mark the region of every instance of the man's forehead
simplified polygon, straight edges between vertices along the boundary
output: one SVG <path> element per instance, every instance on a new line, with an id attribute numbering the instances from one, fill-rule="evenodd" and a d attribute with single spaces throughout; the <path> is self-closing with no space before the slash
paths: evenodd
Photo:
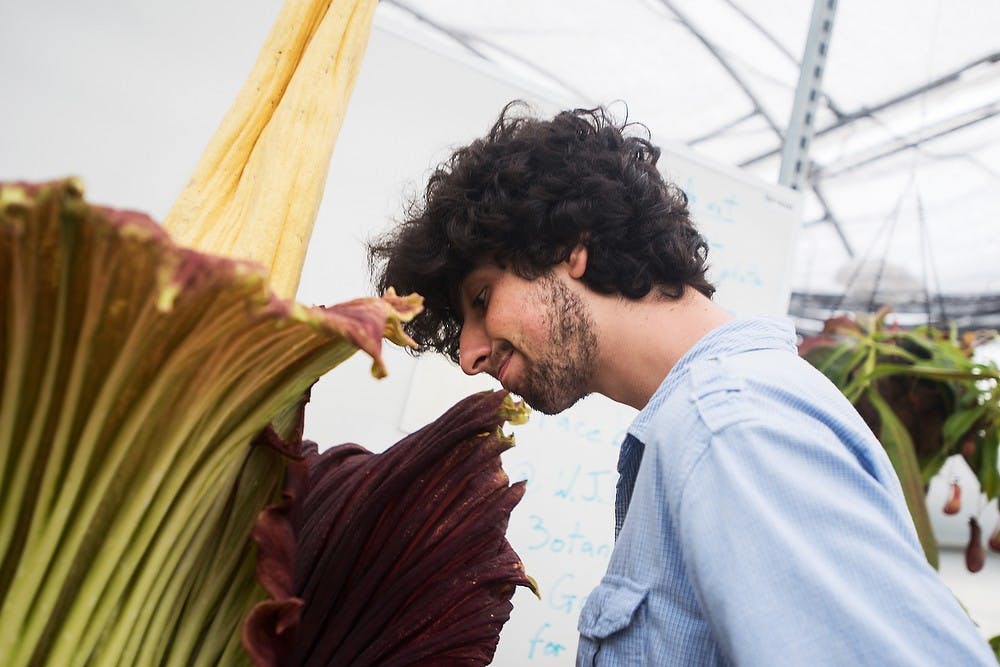
<path id="1" fill-rule="evenodd" d="M 506 269 L 494 261 L 479 263 L 471 269 L 459 283 L 459 288 L 463 293 L 468 289 L 475 289 L 474 283 L 495 277 L 500 274 Z"/>

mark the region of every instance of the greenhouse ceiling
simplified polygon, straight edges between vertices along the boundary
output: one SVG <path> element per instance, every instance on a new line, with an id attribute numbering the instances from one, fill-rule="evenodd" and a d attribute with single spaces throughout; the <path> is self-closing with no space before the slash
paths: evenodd
<path id="1" fill-rule="evenodd" d="M 951 3 L 940 0 L 890 0 L 874 3 L 848 0 L 829 4 L 832 20 L 803 191 L 804 219 L 794 278 L 792 310 L 806 328 L 833 310 L 867 310 L 890 304 L 903 323 L 948 319 L 963 327 L 1000 326 L 1000 3 L 989 0 Z M 714 160 L 742 168 L 765 181 L 776 182 L 813 10 L 812 3 L 796 0 L 588 0 L 540 2 L 536 0 L 383 0 L 378 11 L 413 24 L 413 32 L 467 57 L 472 56 L 580 106 L 625 102 L 629 117 L 650 127 L 656 136 L 686 146 Z"/>
<path id="2" fill-rule="evenodd" d="M 888 0 L 823 2 L 833 12 L 802 186 L 804 218 L 795 259 L 791 308 L 802 329 L 815 328 L 828 313 L 891 305 L 902 323 L 947 319 L 963 327 L 1000 327 L 1000 4 L 994 0 Z M 645 126 L 666 145 L 678 145 L 770 183 L 776 183 L 814 6 L 805 0 L 381 0 L 375 21 L 458 60 L 475 62 L 495 76 L 523 82 L 564 106 L 612 105 Z M 119 163 L 109 200 L 161 214 L 175 191 L 248 68 L 281 2 L 277 0 L 148 3 L 140 0 L 59 0 L 49 3 L 6 3 L 0 11 L 0 61 L 4 66 L 4 104 L 0 110 L 7 137 L 0 151 L 0 177 L 50 177 L 67 169 L 82 169 L 98 195 L 109 163 Z"/>

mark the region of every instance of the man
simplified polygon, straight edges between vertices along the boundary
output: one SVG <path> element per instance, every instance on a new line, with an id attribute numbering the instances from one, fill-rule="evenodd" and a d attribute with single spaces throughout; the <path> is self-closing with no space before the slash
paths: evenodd
<path id="1" fill-rule="evenodd" d="M 996 665 L 986 643 L 923 556 L 898 481 L 882 448 L 841 392 L 797 356 L 794 330 L 784 318 L 735 319 L 711 300 L 715 289 L 706 278 L 707 244 L 690 221 L 684 192 L 663 180 L 655 167 L 660 151 L 647 140 L 624 131 L 602 110 L 564 112 L 547 122 L 522 115 L 510 104 L 487 136 L 455 152 L 430 178 L 423 201 L 399 227 L 369 246 L 379 288 L 423 294 L 427 310 L 408 327 L 422 347 L 448 354 L 469 374 L 488 373 L 541 412 L 558 413 L 593 391 L 640 410 L 620 451 L 615 543 L 606 576 L 587 600 L 580 617 L 579 665 Z"/>

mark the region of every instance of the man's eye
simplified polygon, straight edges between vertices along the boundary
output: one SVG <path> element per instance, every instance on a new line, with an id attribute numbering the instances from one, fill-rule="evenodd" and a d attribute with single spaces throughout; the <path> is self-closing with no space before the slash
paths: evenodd
<path id="1" fill-rule="evenodd" d="M 487 288 L 484 287 L 472 300 L 472 306 L 475 308 L 480 310 L 485 308 L 486 304 L 487 296 Z"/>

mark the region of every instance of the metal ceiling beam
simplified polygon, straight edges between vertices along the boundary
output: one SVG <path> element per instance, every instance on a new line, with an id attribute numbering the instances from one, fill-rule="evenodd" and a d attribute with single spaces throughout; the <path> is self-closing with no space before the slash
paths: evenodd
<path id="1" fill-rule="evenodd" d="M 690 31 L 695 38 L 699 40 L 749 99 L 755 112 L 760 114 L 773 131 L 780 141 L 783 140 L 783 133 L 777 124 L 766 111 L 758 98 L 742 78 L 729 63 L 719 50 L 675 5 L 671 0 L 659 0 L 663 5 L 676 16 L 680 23 Z"/>
<path id="2" fill-rule="evenodd" d="M 1000 62 L 1000 50 L 975 60 L 947 74 L 888 99 L 872 107 L 864 107 L 854 112 L 846 114 L 843 118 L 817 132 L 817 136 L 825 135 L 853 121 L 871 116 L 886 109 L 908 101 L 944 85 L 958 81 L 965 72 L 984 65 L 994 65 Z"/>
<path id="3" fill-rule="evenodd" d="M 800 68 L 800 62 L 783 43 L 760 23 L 747 11 L 734 0 L 723 0 L 729 6 L 753 27 L 797 68 Z M 843 113 L 830 97 L 824 93 L 823 96 L 827 103 L 827 106 L 834 115 L 838 118 L 842 117 Z"/>
<path id="4" fill-rule="evenodd" d="M 798 67 L 799 63 L 792 52 L 767 30 L 751 15 L 733 0 L 724 0 L 724 3 L 734 10 L 763 36 L 780 52 L 792 63 Z"/>
<path id="5" fill-rule="evenodd" d="M 760 23 L 745 9 L 733 0 L 723 0 L 727 5 L 758 32 L 796 68 L 800 70 L 800 61 L 768 30 Z M 687 141 L 687 145 L 692 146 L 720 135 L 755 115 L 756 110 L 747 115 L 726 123 L 695 138 Z M 828 94 L 821 92 L 822 97 L 831 113 L 838 119 L 844 118 L 844 113 Z"/>
<path id="6" fill-rule="evenodd" d="M 898 137 L 887 146 L 870 148 L 864 155 L 856 156 L 852 162 L 850 155 L 836 163 L 815 168 L 816 178 L 833 178 L 861 167 L 910 149 L 914 149 L 938 139 L 1000 115 L 1000 102 L 994 102 L 943 120 L 934 127 L 922 127 L 908 134 L 912 138 Z"/>
<path id="7" fill-rule="evenodd" d="M 929 82 L 913 88 L 872 106 L 865 106 L 855 111 L 846 113 L 840 118 L 828 126 L 816 131 L 814 137 L 822 136 L 834 131 L 861 119 L 871 117 L 875 114 L 897 105 L 907 102 L 914 98 L 945 85 L 958 81 L 965 72 L 983 65 L 994 65 L 1000 62 L 1000 52 L 994 52 L 971 62 Z M 738 166 L 746 167 L 776 155 L 782 152 L 778 147 L 759 154 L 740 162 Z"/>
<path id="8" fill-rule="evenodd" d="M 685 143 L 689 146 L 694 146 L 698 144 L 712 139 L 756 116 L 756 112 L 752 111 L 744 115 L 727 122 L 722 125 L 699 136 L 689 139 Z"/>
<path id="9" fill-rule="evenodd" d="M 780 130 L 775 122 L 764 109 L 758 98 L 717 49 L 670 0 L 661 0 L 662 4 L 677 17 L 680 22 L 696 37 L 717 60 L 735 82 L 749 98 L 754 108 L 752 115 L 759 113 L 774 132 L 780 142 L 787 144 L 787 135 Z M 812 45 L 812 52 L 818 54 L 820 58 L 825 59 L 829 33 L 832 28 L 832 13 L 835 6 L 835 0 L 815 0 L 813 23 L 817 21 L 816 16 L 818 12 L 823 19 L 829 14 L 829 21 L 819 20 L 818 30 L 825 31 L 824 39 L 820 43 Z M 823 221 L 832 224 L 848 255 L 854 257 L 854 252 L 839 222 L 821 192 L 814 188 L 817 200 L 824 211 Z M 811 58 L 799 68 L 801 73 L 808 64 L 811 70 L 816 87 L 810 87 L 805 94 L 807 102 L 814 103 L 819 94 L 818 90 L 822 72 L 822 67 L 817 73 L 815 58 Z M 754 21 L 737 6 L 730 1 L 731 6 L 769 39 L 784 53 L 794 61 L 794 57 L 785 49 L 761 26 Z M 687 143 L 692 145 L 710 138 L 748 119 L 744 116 Z M 826 11 L 817 12 L 821 2 L 825 2 L 830 6 Z M 799 145 L 802 146 L 800 128 L 794 128 L 798 134 Z M 810 45 L 807 39 L 807 57 L 810 52 Z M 813 112 L 808 110 L 810 125 Z M 804 78 L 800 74 L 800 89 Z M 834 109 L 834 104 L 830 100 L 830 108 Z"/>
<path id="10" fill-rule="evenodd" d="M 539 66 L 533 61 L 478 36 L 473 36 L 467 33 L 453 29 L 440 23 L 406 3 L 399 0 L 379 0 L 405 11 L 419 21 L 425 24 L 451 39 L 483 61 L 498 64 L 481 50 L 476 47 L 477 44 L 485 46 L 495 51 L 529 69 L 534 71 L 561 88 L 567 93 L 583 102 L 592 103 L 591 97 L 584 92 L 571 85 L 561 78 Z"/>
<path id="11" fill-rule="evenodd" d="M 782 148 L 782 157 L 778 182 L 799 191 L 807 179 L 809 168 L 809 150 L 814 132 L 814 119 L 822 83 L 836 9 L 836 0 L 815 0 L 793 104 Z"/>
<path id="12" fill-rule="evenodd" d="M 819 220 L 808 224 L 828 223 L 832 225 L 841 242 L 848 257 L 853 259 L 855 255 L 854 249 L 849 241 L 839 220 L 833 213 L 818 182 L 811 182 L 811 188 L 814 194 L 824 211 L 824 216 Z"/>
<path id="13" fill-rule="evenodd" d="M 475 48 L 471 40 L 466 34 L 443 25 L 437 22 L 422 12 L 398 0 L 379 0 L 404 11 L 420 22 L 443 34 L 467 50 L 475 56 L 483 60 L 488 60 L 488 57 L 482 52 Z"/>

